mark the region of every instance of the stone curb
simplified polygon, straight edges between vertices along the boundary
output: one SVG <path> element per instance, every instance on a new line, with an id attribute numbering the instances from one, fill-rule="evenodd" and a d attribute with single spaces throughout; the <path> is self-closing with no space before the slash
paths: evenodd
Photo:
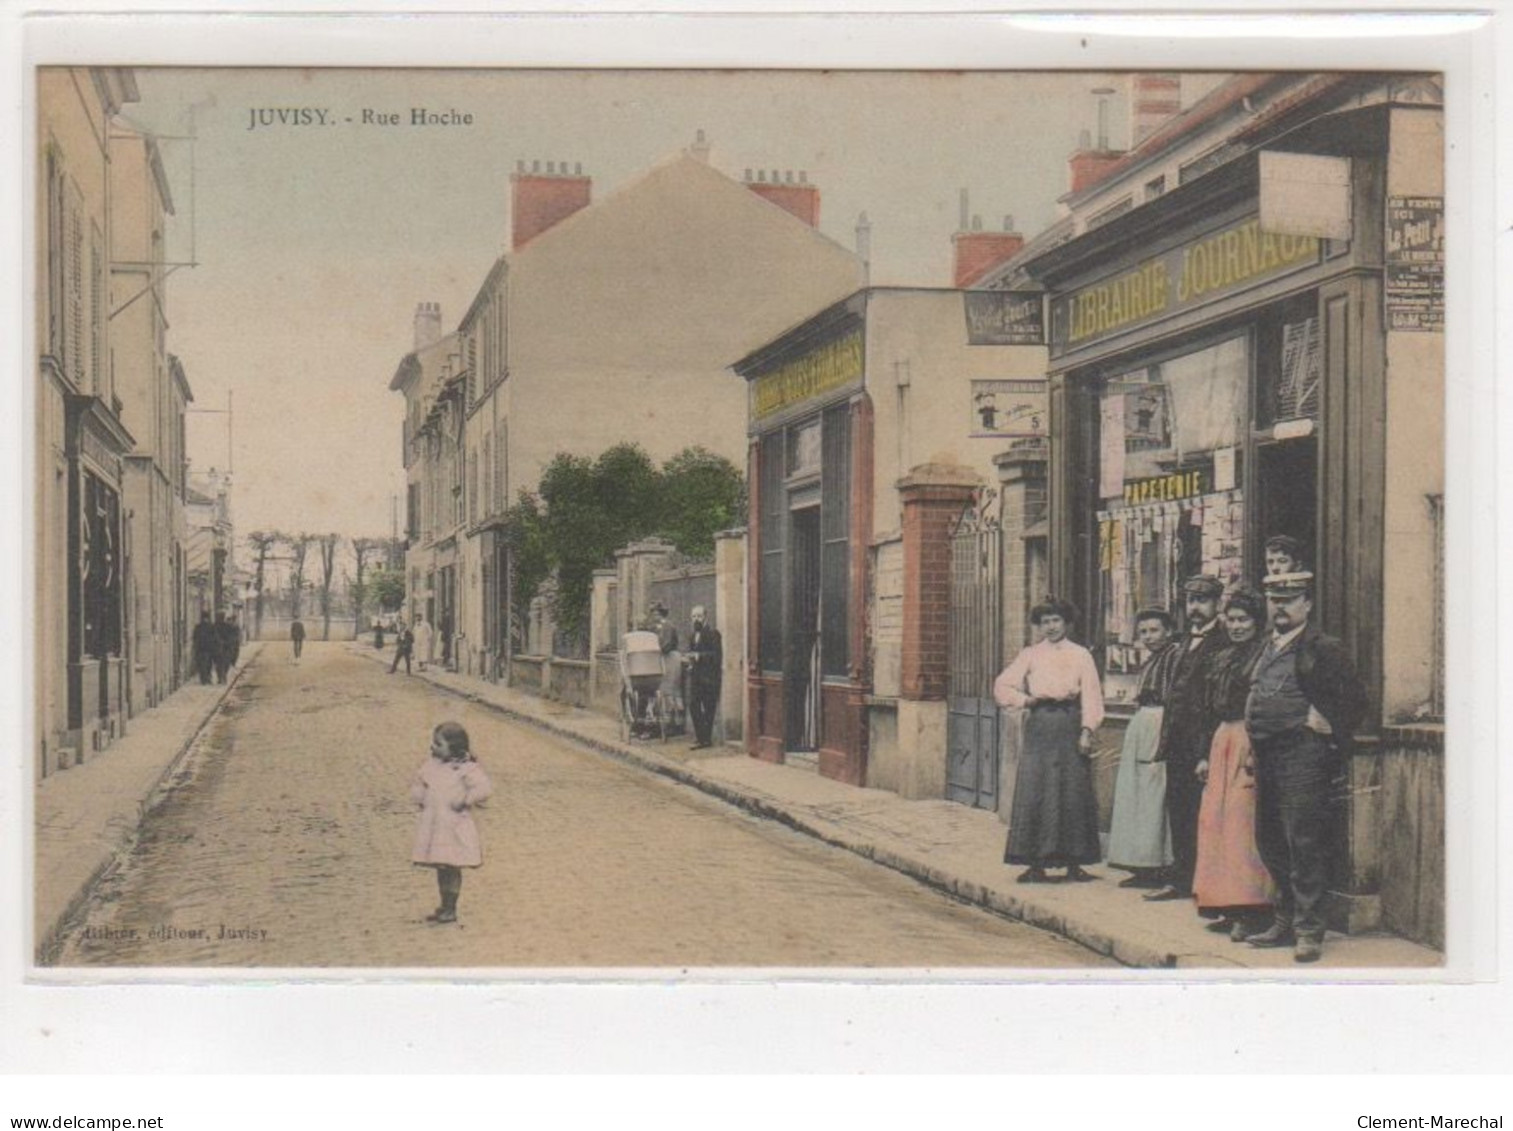
<path id="1" fill-rule="evenodd" d="M 1133 968 L 1176 968 L 1179 955 L 1129 939 L 1122 939 L 1084 921 L 1000 888 L 965 879 L 900 851 L 849 834 L 840 822 L 809 820 L 778 802 L 698 772 L 687 764 L 653 756 L 637 748 L 583 734 L 566 725 L 492 701 L 484 695 L 452 687 L 425 673 L 413 673 L 442 691 L 611 758 L 683 784 L 740 809 L 876 863 L 959 900 L 993 913 L 1061 936 L 1096 953 Z M 354 648 L 354 653 L 384 663 L 384 655 Z"/>
<path id="2" fill-rule="evenodd" d="M 233 675 L 159 774 L 145 795 L 138 800 L 136 821 L 120 835 L 43 935 L 34 950 L 34 964 L 40 966 L 49 966 L 55 963 L 68 937 L 80 924 L 89 903 L 101 884 L 123 864 L 135 846 L 142 823 L 165 798 L 170 781 L 199 742 L 210 722 L 216 717 L 230 692 L 239 682 L 251 663 L 260 656 L 265 642 L 256 642 L 256 647 L 244 660 L 240 660 Z"/>

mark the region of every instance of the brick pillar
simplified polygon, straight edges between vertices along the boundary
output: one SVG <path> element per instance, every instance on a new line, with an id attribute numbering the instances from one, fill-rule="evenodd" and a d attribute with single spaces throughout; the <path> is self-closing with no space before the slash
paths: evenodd
<path id="1" fill-rule="evenodd" d="M 946 699 L 947 675 L 950 581 L 949 531 L 982 485 L 979 475 L 969 469 L 955 465 L 929 464 L 917 466 L 897 484 L 903 508 L 904 579 L 900 698 L 924 702 Z"/>

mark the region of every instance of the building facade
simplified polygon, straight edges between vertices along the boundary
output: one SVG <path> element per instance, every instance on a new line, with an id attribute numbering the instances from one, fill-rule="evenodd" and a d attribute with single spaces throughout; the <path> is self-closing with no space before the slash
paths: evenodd
<path id="1" fill-rule="evenodd" d="M 510 566 L 501 517 L 520 490 L 533 488 L 552 459 L 562 453 L 593 458 L 618 443 L 635 442 L 658 462 L 697 444 L 740 464 L 744 456 L 745 396 L 728 375 L 729 361 L 863 284 L 863 261 L 816 231 L 820 191 L 803 176 L 773 173 L 737 181 L 709 167 L 707 147 L 696 146 L 595 203 L 591 180 L 576 166 L 522 162 L 512 179 L 512 250 L 494 263 L 464 317 L 440 351 L 417 350 L 403 361 L 390 387 L 407 395 L 406 455 L 412 520 L 407 571 L 413 609 L 451 618 L 457 669 L 490 678 L 508 678 L 510 650 L 522 626 L 510 624 Z"/>
<path id="2" fill-rule="evenodd" d="M 1437 728 L 1442 693 L 1441 588 L 1425 584 L 1441 576 L 1444 434 L 1442 243 L 1444 160 L 1439 86 L 1432 76 L 1236 76 L 1108 162 L 1065 200 L 1069 221 L 1057 246 L 1029 250 L 986 281 L 1006 288 L 1032 282 L 1047 290 L 1051 437 L 1048 464 L 1050 587 L 1085 610 L 1084 636 L 1103 668 L 1112 729 L 1131 709 L 1137 667 L 1133 615 L 1142 606 L 1178 607 L 1178 586 L 1186 574 L 1214 573 L 1229 586 L 1260 581 L 1266 538 L 1283 533 L 1301 540 L 1317 580 L 1315 615 L 1327 631 L 1343 640 L 1372 696 L 1369 732 L 1357 747 L 1336 884 L 1338 923 L 1357 926 L 1385 924 L 1419 939 L 1443 941 L 1441 736 Z M 1410 812 L 1414 834 L 1388 825 Z"/>
<path id="3" fill-rule="evenodd" d="M 123 731 L 127 712 L 124 527 L 125 458 L 134 445 L 114 383 L 110 341 L 111 123 L 120 108 L 138 97 L 131 71 L 111 68 L 43 68 L 38 71 L 39 151 L 36 191 L 35 347 L 37 352 L 35 503 L 37 508 L 35 606 L 38 729 L 37 772 L 40 777 L 83 760 Z"/>
<path id="4" fill-rule="evenodd" d="M 747 750 L 768 761 L 813 761 L 824 776 L 921 797 L 947 797 L 951 758 L 949 694 L 950 540 L 963 514 L 997 490 L 994 457 L 1017 443 L 1040 444 L 1045 436 L 1045 351 L 1039 342 L 1038 304 L 954 290 L 869 288 L 833 306 L 737 362 L 734 370 L 748 382 L 750 412 Z M 986 696 L 989 665 L 983 662 L 968 699 Z"/>
<path id="5" fill-rule="evenodd" d="M 125 459 L 125 630 L 130 664 L 126 672 L 127 696 L 133 714 L 155 705 L 178 686 L 182 678 L 186 591 L 184 573 L 185 411 L 193 396 L 181 363 L 168 352 L 167 273 L 164 230 L 174 205 L 158 148 L 154 140 L 116 121 L 110 133 L 112 194 L 110 343 L 115 390 L 121 402 L 121 419 L 135 440 Z"/>

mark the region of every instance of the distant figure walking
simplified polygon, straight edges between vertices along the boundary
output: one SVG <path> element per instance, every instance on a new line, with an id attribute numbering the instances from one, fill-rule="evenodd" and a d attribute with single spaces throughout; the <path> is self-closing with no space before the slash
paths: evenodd
<path id="1" fill-rule="evenodd" d="M 301 655 L 306 633 L 304 625 L 298 618 L 292 622 L 290 629 L 290 635 L 293 646 L 294 659 L 298 661 Z"/>
<path id="2" fill-rule="evenodd" d="M 228 674 L 239 658 L 240 642 L 240 631 L 237 625 L 228 619 L 225 614 L 221 614 L 215 627 L 217 642 L 215 658 L 215 667 L 217 682 L 221 684 L 226 683 Z"/>
<path id="3" fill-rule="evenodd" d="M 401 625 L 396 633 L 395 652 L 389 674 L 394 674 L 402 658 L 408 675 L 412 674 L 411 661 L 415 643 L 415 635 L 407 626 Z"/>
<path id="4" fill-rule="evenodd" d="M 420 671 L 426 671 L 433 655 L 434 645 L 434 633 L 432 627 L 422 615 L 416 621 L 413 633 L 413 647 Z"/>
<path id="5" fill-rule="evenodd" d="M 720 632 L 706 624 L 706 609 L 702 606 L 695 606 L 692 611 L 692 629 L 684 661 L 688 668 L 690 711 L 695 734 L 693 749 L 703 749 L 712 746 L 713 725 L 722 683 L 722 641 Z"/>
<path id="6" fill-rule="evenodd" d="M 209 612 L 204 611 L 192 634 L 192 646 L 193 660 L 199 681 L 203 685 L 210 685 L 212 667 L 219 649 L 218 636 Z"/>
<path id="7" fill-rule="evenodd" d="M 429 924 L 455 923 L 464 867 L 475 868 L 482 864 L 482 845 L 471 809 L 484 803 L 493 790 L 488 776 L 472 754 L 467 730 L 453 721 L 439 724 L 433 732 L 429 758 L 419 769 L 411 787 L 411 798 L 419 809 L 412 859 L 413 864 L 436 868 L 440 905 L 425 919 Z"/>

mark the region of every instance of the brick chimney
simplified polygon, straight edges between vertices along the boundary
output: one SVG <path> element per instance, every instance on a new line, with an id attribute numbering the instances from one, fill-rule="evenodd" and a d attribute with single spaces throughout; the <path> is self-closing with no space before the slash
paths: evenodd
<path id="1" fill-rule="evenodd" d="M 810 226 L 817 228 L 820 210 L 820 195 L 817 187 L 808 183 L 806 172 L 801 170 L 796 176 L 792 170 L 772 170 L 769 174 L 767 170 L 757 170 L 754 179 L 752 169 L 746 169 L 744 181 L 746 188 L 783 209 Z"/>
<path id="2" fill-rule="evenodd" d="M 1137 145 L 1181 110 L 1181 87 L 1179 75 L 1173 72 L 1140 72 L 1132 79 L 1132 118 L 1133 144 Z"/>
<path id="3" fill-rule="evenodd" d="M 1024 245 L 1024 237 L 1015 228 L 1012 215 L 1004 216 L 1002 231 L 983 231 L 981 217 L 976 215 L 969 216 L 969 192 L 963 187 L 959 190 L 960 206 L 960 223 L 958 232 L 952 236 L 953 250 L 953 286 L 957 288 L 969 287 L 995 268 L 1017 254 Z"/>
<path id="4" fill-rule="evenodd" d="M 439 340 L 442 336 L 440 303 L 422 302 L 417 305 L 414 320 L 414 349 L 417 353 Z"/>
<path id="5" fill-rule="evenodd" d="M 569 171 L 567 162 L 547 161 L 544 173 L 541 161 L 533 161 L 528 172 L 523 161 L 517 161 L 517 171 L 511 175 L 512 195 L 512 248 L 517 251 L 530 241 L 591 202 L 591 179 L 583 175 L 581 163 Z"/>
<path id="6" fill-rule="evenodd" d="M 1087 131 L 1083 131 L 1079 139 L 1079 146 L 1069 157 L 1070 185 L 1070 194 L 1076 194 L 1102 180 L 1110 168 L 1124 156 L 1123 151 L 1112 150 L 1105 147 L 1093 148 Z"/>

